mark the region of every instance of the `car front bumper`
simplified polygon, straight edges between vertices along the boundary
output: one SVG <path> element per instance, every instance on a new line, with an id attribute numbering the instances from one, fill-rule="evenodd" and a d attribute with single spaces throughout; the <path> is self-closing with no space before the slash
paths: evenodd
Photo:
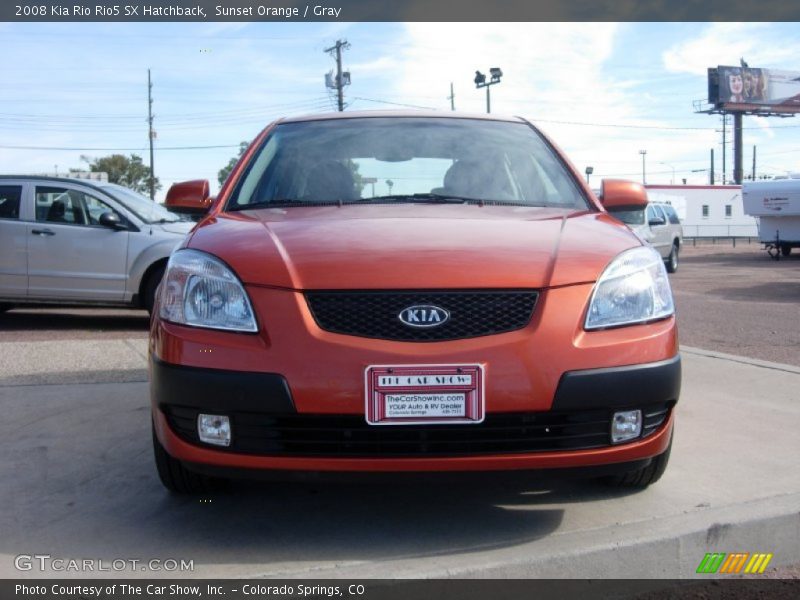
<path id="1" fill-rule="evenodd" d="M 639 365 L 565 372 L 562 376 L 549 412 L 489 413 L 483 423 L 473 425 L 376 427 L 368 425 L 362 415 L 304 414 L 296 411 L 287 381 L 279 374 L 208 370 L 172 365 L 153 358 L 151 362 L 152 399 L 157 436 L 169 454 L 191 467 L 203 465 L 225 469 L 246 469 L 310 471 L 470 471 L 562 469 L 643 462 L 665 451 L 671 436 L 674 408 L 680 392 L 680 357 Z M 197 413 L 223 414 L 232 418 L 233 443 L 229 449 L 200 443 L 196 431 Z M 616 410 L 640 408 L 645 416 L 641 439 L 612 446 L 610 439 L 610 418 Z"/>

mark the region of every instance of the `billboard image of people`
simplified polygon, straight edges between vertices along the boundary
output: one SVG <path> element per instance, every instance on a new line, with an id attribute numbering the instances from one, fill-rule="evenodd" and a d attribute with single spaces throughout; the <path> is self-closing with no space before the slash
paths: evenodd
<path id="1" fill-rule="evenodd" d="M 721 108 L 735 109 L 737 108 L 757 110 L 775 110 L 781 112 L 800 112 L 800 73 L 780 70 L 759 68 L 724 66 L 720 66 L 715 70 L 711 69 L 709 75 L 710 102 Z"/>

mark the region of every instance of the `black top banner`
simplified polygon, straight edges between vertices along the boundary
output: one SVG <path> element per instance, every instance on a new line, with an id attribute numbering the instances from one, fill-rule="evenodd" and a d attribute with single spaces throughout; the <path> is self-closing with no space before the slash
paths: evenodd
<path id="1" fill-rule="evenodd" d="M 19 0 L 0 4 L 0 21 L 41 22 L 116 22 L 186 21 L 190 22 L 235 21 L 296 21 L 389 22 L 459 22 L 628 21 L 632 22 L 655 21 L 737 21 L 800 21 L 800 3 L 790 0 L 684 0 L 677 2 L 662 0 L 559 0 L 444 0 L 253 0 L 121 1 Z"/>

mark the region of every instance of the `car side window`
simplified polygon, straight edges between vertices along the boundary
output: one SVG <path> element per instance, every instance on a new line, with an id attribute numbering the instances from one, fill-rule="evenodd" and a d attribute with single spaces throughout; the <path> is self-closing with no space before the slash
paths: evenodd
<path id="1" fill-rule="evenodd" d="M 649 223 L 654 219 L 658 218 L 657 215 L 654 205 L 648 205 L 647 210 L 647 222 Z"/>
<path id="2" fill-rule="evenodd" d="M 77 190 L 52 186 L 43 187 L 37 185 L 36 192 L 36 220 L 42 222 L 95 226 L 99 225 L 99 218 L 102 213 L 109 211 L 116 212 L 101 200 Z"/>
<path id="3" fill-rule="evenodd" d="M 680 224 L 679 218 L 675 210 L 672 206 L 667 205 L 663 207 L 666 214 L 670 223 L 676 225 Z"/>
<path id="4" fill-rule="evenodd" d="M 100 225 L 99 219 L 102 214 L 106 212 L 112 212 L 116 214 L 123 220 L 123 217 L 106 203 L 93 196 L 83 194 L 83 199 L 86 217 L 89 225 Z"/>
<path id="5" fill-rule="evenodd" d="M 22 190 L 21 186 L 0 186 L 0 219 L 19 219 L 21 195 Z"/>
<path id="6" fill-rule="evenodd" d="M 36 220 L 42 222 L 70 224 L 83 224 L 85 221 L 82 209 L 78 201 L 76 192 L 66 188 L 37 186 L 35 196 Z"/>

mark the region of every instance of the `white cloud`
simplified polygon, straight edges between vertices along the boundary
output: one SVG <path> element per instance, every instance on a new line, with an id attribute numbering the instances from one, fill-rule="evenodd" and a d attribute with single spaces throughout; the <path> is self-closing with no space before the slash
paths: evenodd
<path id="1" fill-rule="evenodd" d="M 679 42 L 663 52 L 662 57 L 666 70 L 675 73 L 687 73 L 705 76 L 708 68 L 720 65 L 738 65 L 741 57 L 752 67 L 797 69 L 797 56 L 800 52 L 800 43 L 785 36 L 780 36 L 780 41 L 775 41 L 775 34 L 771 31 L 772 25 L 768 23 L 715 23 L 708 26 L 701 36 Z"/>

